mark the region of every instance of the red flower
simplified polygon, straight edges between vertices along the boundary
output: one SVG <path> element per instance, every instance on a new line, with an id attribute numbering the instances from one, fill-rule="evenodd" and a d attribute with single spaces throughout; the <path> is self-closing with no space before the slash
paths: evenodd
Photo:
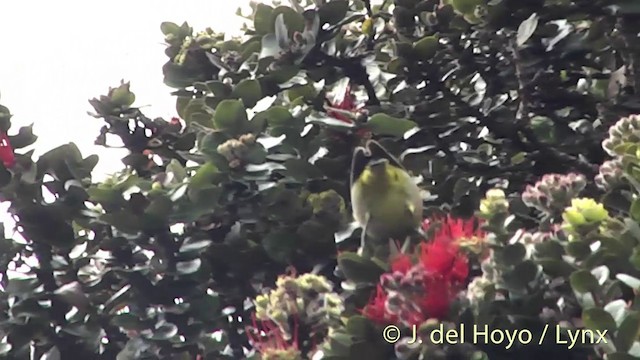
<path id="1" fill-rule="evenodd" d="M 378 324 L 383 325 L 387 325 L 393 323 L 397 321 L 397 316 L 389 313 L 386 309 L 387 295 L 381 285 L 377 285 L 376 292 L 372 298 L 369 304 L 362 309 L 361 312 L 365 317 Z"/>
<path id="2" fill-rule="evenodd" d="M 374 322 L 388 324 L 398 320 L 408 326 L 420 324 L 430 318 L 443 319 L 447 317 L 451 304 L 459 292 L 464 286 L 469 273 L 467 257 L 460 250 L 459 242 L 462 238 L 479 237 L 484 235 L 478 228 L 475 219 L 465 220 L 457 219 L 447 216 L 435 233 L 431 241 L 419 244 L 418 262 L 414 265 L 409 254 L 399 254 L 391 263 L 392 274 L 383 274 L 375 296 L 365 308 L 363 314 Z M 389 296 L 395 297 L 392 308 L 388 306 Z M 402 287 L 411 287 L 410 291 L 403 292 Z M 425 224 L 429 227 L 430 222 L 425 220 Z"/>
<path id="3" fill-rule="evenodd" d="M 400 272 L 404 274 L 406 274 L 413 266 L 413 264 L 409 255 L 401 253 L 393 261 L 391 265 L 391 270 L 394 272 Z"/>
<path id="4" fill-rule="evenodd" d="M 361 110 L 359 106 L 356 102 L 355 96 L 352 93 L 351 85 L 350 84 L 346 86 L 345 91 L 341 100 L 336 102 L 335 101 L 331 103 L 331 107 L 336 109 L 343 110 L 351 112 L 358 112 Z M 328 115 L 346 123 L 354 123 L 353 119 L 346 115 L 340 112 L 333 110 L 329 110 L 327 113 Z M 355 133 L 360 137 L 366 137 L 370 136 L 370 131 L 364 129 L 360 129 Z"/>
<path id="5" fill-rule="evenodd" d="M 294 319 L 294 327 L 291 340 L 287 340 L 285 335 L 280 327 L 271 321 L 258 321 L 255 316 L 255 314 L 252 314 L 252 327 L 254 332 L 251 332 L 250 329 L 246 329 L 246 333 L 252 345 L 256 350 L 258 352 L 262 354 L 269 352 L 275 351 L 298 350 L 298 324 L 297 319 Z"/>
<path id="6" fill-rule="evenodd" d="M 427 231 L 431 227 L 432 223 L 440 223 L 440 227 L 436 233 L 434 238 L 448 238 L 457 239 L 475 236 L 483 237 L 485 234 L 479 227 L 480 223 L 478 219 L 474 218 L 466 219 L 455 218 L 449 215 L 445 217 L 439 217 L 437 216 L 431 219 L 425 219 L 422 224 L 423 230 Z"/>
<path id="7" fill-rule="evenodd" d="M 459 246 L 455 243 L 455 239 L 447 238 L 436 238 L 430 243 L 422 243 L 420 247 L 421 252 L 420 257 L 420 262 L 428 273 L 446 278 L 451 281 L 456 282 L 464 281 L 468 275 L 468 260 L 466 256 L 459 252 Z"/>
<path id="8" fill-rule="evenodd" d="M 428 290 L 427 296 L 424 297 L 420 303 L 420 307 L 422 308 L 425 315 L 420 321 L 424 321 L 430 318 L 442 319 L 446 318 L 449 313 L 450 305 L 456 294 L 453 290 L 458 290 L 445 280 L 431 277 L 425 280 L 425 286 Z"/>
<path id="9" fill-rule="evenodd" d="M 4 131 L 0 135 L 0 159 L 6 168 L 12 168 L 15 164 L 15 155 L 8 136 Z"/>
<path id="10" fill-rule="evenodd" d="M 351 92 L 351 86 L 347 84 L 342 100 L 336 102 L 332 102 L 331 107 L 341 110 L 351 111 L 356 109 L 356 105 L 355 98 Z M 347 123 L 352 123 L 353 121 L 352 119 L 340 112 L 332 110 L 328 111 L 328 115 Z"/>

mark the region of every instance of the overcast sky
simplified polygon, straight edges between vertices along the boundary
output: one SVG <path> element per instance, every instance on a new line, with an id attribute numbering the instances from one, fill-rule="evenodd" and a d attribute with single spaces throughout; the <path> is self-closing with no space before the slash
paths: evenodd
<path id="1" fill-rule="evenodd" d="M 169 94 L 172 90 L 164 85 L 161 67 L 166 61 L 160 24 L 164 21 L 189 22 L 196 32 L 208 27 L 221 31 L 239 31 L 243 19 L 234 15 L 238 6 L 246 6 L 249 0 L 125 0 L 91 1 L 63 0 L 14 1 L 2 0 L 0 4 L 0 43 L 2 47 L 0 59 L 0 104 L 8 107 L 14 116 L 11 134 L 15 133 L 19 126 L 34 123 L 34 131 L 39 137 L 36 147 L 36 155 L 66 142 L 75 142 L 86 156 L 97 152 L 101 160 L 95 172 L 98 178 L 122 167 L 120 159 L 124 154 L 117 150 L 106 150 L 92 144 L 103 122 L 86 115 L 91 109 L 87 99 L 106 93 L 109 86 L 116 86 L 120 80 L 131 81 L 132 90 L 136 95 L 136 105 L 151 105 L 145 112 L 150 118 L 161 116 L 167 118 L 175 116 L 175 101 Z"/>

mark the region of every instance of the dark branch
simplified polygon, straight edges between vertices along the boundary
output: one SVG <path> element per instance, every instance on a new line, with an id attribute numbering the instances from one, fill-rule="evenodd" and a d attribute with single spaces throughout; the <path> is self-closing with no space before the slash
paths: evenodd
<path id="1" fill-rule="evenodd" d="M 315 54 L 320 63 L 341 69 L 345 76 L 352 80 L 355 83 L 364 86 L 368 96 L 367 105 L 379 105 L 380 102 L 376 94 L 375 89 L 369 78 L 366 68 L 362 63 L 363 57 L 339 58 L 329 55 L 318 49 L 317 49 Z"/>

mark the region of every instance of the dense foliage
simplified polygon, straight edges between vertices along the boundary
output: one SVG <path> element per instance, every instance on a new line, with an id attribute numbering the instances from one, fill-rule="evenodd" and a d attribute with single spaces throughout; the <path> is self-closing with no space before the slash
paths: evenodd
<path id="1" fill-rule="evenodd" d="M 640 287 L 640 115 L 640 40 L 640 6 L 632 0 L 388 0 L 374 5 L 367 0 L 293 0 L 289 3 L 253 3 L 244 32 L 240 38 L 167 22 L 160 25 L 167 44 L 164 78 L 176 98 L 176 118 L 149 119 L 138 106 L 127 82 L 90 101 L 92 116 L 105 123 L 95 142 L 108 148 L 118 141 L 128 150 L 121 172 L 100 183 L 90 177 L 99 157 L 83 155 L 74 144 L 64 144 L 35 159 L 27 148 L 37 141 L 30 128 L 12 129 L 10 110 L 0 106 L 0 193 L 17 225 L 12 237 L 0 241 L 0 327 L 2 356 L 9 359 L 437 359 L 640 358 L 640 313 L 637 292 Z M 356 252 L 361 231 L 351 224 L 348 172 L 353 149 L 373 137 L 395 154 L 428 192 L 423 242 L 384 259 L 360 257 Z M 527 330 L 534 340 L 504 343 L 474 342 L 468 330 L 463 344 L 437 344 L 431 335 L 440 328 L 457 328 L 462 324 L 506 331 Z M 573 347 L 563 343 L 577 328 L 604 334 L 606 341 L 581 341 Z M 385 342 L 382 333 L 391 324 L 406 335 L 394 343 Z M 410 342 L 413 326 L 422 342 Z"/>

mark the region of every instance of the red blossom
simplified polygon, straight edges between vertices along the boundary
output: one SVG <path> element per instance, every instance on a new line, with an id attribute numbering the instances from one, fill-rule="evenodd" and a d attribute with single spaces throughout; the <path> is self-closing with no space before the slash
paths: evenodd
<path id="1" fill-rule="evenodd" d="M 14 150 L 10 143 L 8 135 L 3 131 L 0 135 L 0 159 L 6 168 L 11 168 L 16 164 Z"/>
<path id="2" fill-rule="evenodd" d="M 341 101 L 337 102 L 332 102 L 331 106 L 336 109 L 350 111 L 356 110 L 356 105 L 355 98 L 351 92 L 351 86 L 347 85 L 345 92 Z M 352 119 L 340 112 L 331 110 L 327 114 L 346 123 L 353 123 Z"/>
<path id="3" fill-rule="evenodd" d="M 352 92 L 351 86 L 350 84 L 346 86 L 345 91 L 341 100 L 336 102 L 331 102 L 331 107 L 340 110 L 344 110 L 350 112 L 360 112 L 361 110 L 360 106 L 357 103 L 355 97 Z M 346 123 L 354 123 L 353 119 L 346 115 L 340 112 L 333 110 L 329 110 L 326 114 Z M 360 129 L 355 133 L 360 137 L 370 137 L 370 131 L 364 129 Z"/>
<path id="4" fill-rule="evenodd" d="M 444 278 L 430 277 L 425 278 L 425 286 L 428 290 L 427 294 L 419 301 L 419 305 L 422 311 L 419 323 L 425 321 L 429 318 L 444 319 L 448 315 L 451 302 L 457 293 L 453 291 L 456 288 Z M 416 324 L 416 322 L 411 322 L 412 324 Z"/>
<path id="5" fill-rule="evenodd" d="M 400 320 L 405 324 L 411 325 L 421 323 L 430 318 L 444 319 L 448 315 L 450 306 L 453 301 L 466 282 L 469 273 L 468 259 L 457 244 L 464 238 L 483 237 L 484 233 L 478 228 L 477 220 L 473 218 L 466 220 L 448 216 L 440 220 L 440 226 L 429 242 L 424 242 L 419 245 L 417 263 L 413 263 L 410 256 L 406 254 L 397 255 L 391 262 L 391 268 L 392 274 L 383 274 L 375 296 L 364 309 L 363 314 L 376 323 L 391 323 L 395 320 Z M 419 288 L 402 295 L 387 293 L 386 286 L 398 276 L 402 278 L 401 283 L 413 284 Z M 414 304 L 402 307 L 398 314 L 390 313 L 387 304 L 390 295 L 403 297 L 400 302 Z M 432 221 L 425 221 L 426 228 L 430 227 Z"/>
<path id="6" fill-rule="evenodd" d="M 381 285 L 378 285 L 375 294 L 370 301 L 368 305 L 364 307 L 361 311 L 363 315 L 375 323 L 382 325 L 386 325 L 397 322 L 397 316 L 389 313 L 386 309 L 386 302 L 388 297 Z"/>
<path id="7" fill-rule="evenodd" d="M 460 282 L 465 280 L 468 275 L 468 259 L 464 254 L 460 253 L 459 248 L 454 239 L 440 239 L 436 238 L 430 243 L 422 243 L 420 247 L 421 252 L 420 257 L 420 262 L 428 273 L 443 277 L 452 282 Z"/>
<path id="8" fill-rule="evenodd" d="M 297 319 L 294 319 L 294 327 L 291 341 L 287 340 L 282 330 L 278 325 L 271 321 L 265 320 L 258 321 L 255 316 L 255 314 L 252 314 L 252 328 L 257 334 L 251 332 L 250 329 L 246 329 L 246 333 L 252 345 L 256 350 L 257 352 L 262 353 L 269 351 L 279 350 L 298 349 L 298 324 Z"/>
<path id="9" fill-rule="evenodd" d="M 402 253 L 398 255 L 397 255 L 391 264 L 391 270 L 394 272 L 398 271 L 404 274 L 406 274 L 413 266 L 413 264 L 410 256 L 406 254 Z"/>
<path id="10" fill-rule="evenodd" d="M 440 227 L 436 233 L 434 240 L 445 238 L 453 239 L 468 238 L 473 236 L 484 237 L 484 232 L 479 227 L 480 223 L 479 219 L 473 218 L 467 219 L 455 218 L 448 214 L 446 217 L 441 217 L 437 216 L 430 219 L 425 219 L 422 224 L 423 230 L 427 231 L 431 226 L 433 224 L 440 224 Z"/>

